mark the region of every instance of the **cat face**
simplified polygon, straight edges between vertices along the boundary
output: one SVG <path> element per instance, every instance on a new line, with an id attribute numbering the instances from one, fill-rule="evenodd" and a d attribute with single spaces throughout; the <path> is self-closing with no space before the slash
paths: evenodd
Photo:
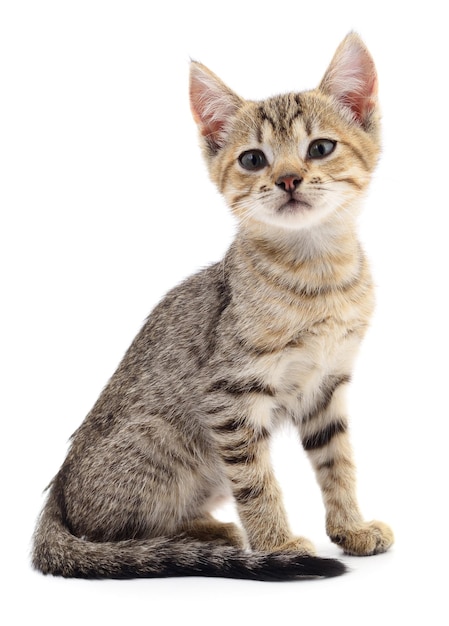
<path id="1" fill-rule="evenodd" d="M 261 225 L 291 230 L 309 228 L 331 218 L 341 218 L 356 211 L 358 200 L 365 190 L 376 162 L 379 150 L 376 99 L 376 74 L 371 57 L 357 35 L 350 34 L 341 45 L 318 89 L 307 92 L 277 96 L 261 102 L 246 101 L 235 94 L 204 66 L 193 63 L 191 78 L 191 100 L 193 114 L 199 126 L 205 155 L 211 176 L 242 225 Z"/>
<path id="2" fill-rule="evenodd" d="M 341 116 L 329 100 L 317 93 L 279 96 L 257 104 L 251 103 L 234 121 L 227 143 L 217 155 L 216 163 L 212 163 L 211 171 L 230 207 L 241 222 L 254 221 L 289 229 L 307 228 L 324 220 L 332 214 L 348 210 L 362 193 L 369 181 L 370 174 L 375 162 L 375 151 L 360 128 L 355 132 L 350 121 Z"/>

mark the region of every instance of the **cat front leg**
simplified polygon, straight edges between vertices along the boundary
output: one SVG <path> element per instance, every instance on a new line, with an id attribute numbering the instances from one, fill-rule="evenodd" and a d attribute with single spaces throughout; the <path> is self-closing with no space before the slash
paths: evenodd
<path id="1" fill-rule="evenodd" d="M 347 554 L 363 556 L 385 552 L 392 544 L 394 540 L 393 532 L 385 523 L 376 521 L 365 522 L 362 516 L 357 502 L 355 469 L 349 437 L 345 406 L 343 384 L 337 384 L 339 380 L 343 383 L 347 381 L 349 377 L 334 378 L 329 384 L 336 387 L 331 394 L 328 389 L 324 391 L 322 397 L 302 420 L 300 426 L 301 441 L 312 463 L 321 489 L 326 511 L 326 531 L 331 540 L 340 546 Z"/>
<path id="2" fill-rule="evenodd" d="M 256 429 L 238 420 L 231 419 L 219 426 L 221 455 L 227 476 L 232 488 L 232 492 L 236 502 L 238 513 L 252 550 L 268 552 L 279 551 L 295 551 L 301 554 L 315 554 L 315 549 L 311 542 L 301 537 L 294 537 L 289 527 L 280 489 L 271 467 L 269 447 L 269 434 L 264 428 Z"/>

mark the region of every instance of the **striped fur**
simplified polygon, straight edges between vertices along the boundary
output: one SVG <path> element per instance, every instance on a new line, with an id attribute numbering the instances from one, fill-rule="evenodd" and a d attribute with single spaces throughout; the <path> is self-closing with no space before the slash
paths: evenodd
<path id="1" fill-rule="evenodd" d="M 148 319 L 93 408 L 73 437 L 67 458 L 53 481 L 34 536 L 33 565 L 42 572 L 70 577 L 113 578 L 198 575 L 271 580 L 333 576 L 345 571 L 339 560 L 318 558 L 310 541 L 292 534 L 270 462 L 270 436 L 283 420 L 294 423 L 315 470 L 326 508 L 326 524 L 329 537 L 348 553 L 362 555 L 385 551 L 394 540 L 390 528 L 379 522 L 364 522 L 356 502 L 354 470 L 349 441 L 345 396 L 355 354 L 369 322 L 373 306 L 373 289 L 368 265 L 356 235 L 356 216 L 379 153 L 375 71 L 370 55 L 356 34 L 350 34 L 341 45 L 317 90 L 279 96 L 258 103 L 241 99 L 200 63 L 191 64 L 191 101 L 210 175 L 239 221 L 239 231 L 224 260 L 194 275 L 166 295 Z M 242 527 L 218 522 L 211 513 L 224 498 L 235 497 Z M 249 166 L 239 157 L 250 151 Z M 326 141 L 312 150 L 315 141 Z"/>

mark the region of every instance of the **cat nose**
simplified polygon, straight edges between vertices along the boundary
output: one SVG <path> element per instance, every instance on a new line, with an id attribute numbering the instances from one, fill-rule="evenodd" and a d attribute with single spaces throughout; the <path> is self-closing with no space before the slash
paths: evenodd
<path id="1" fill-rule="evenodd" d="M 285 191 L 290 192 L 294 191 L 298 187 L 302 181 L 302 178 L 298 174 L 294 173 L 290 173 L 285 175 L 281 176 L 277 179 L 275 184 L 279 187 Z"/>

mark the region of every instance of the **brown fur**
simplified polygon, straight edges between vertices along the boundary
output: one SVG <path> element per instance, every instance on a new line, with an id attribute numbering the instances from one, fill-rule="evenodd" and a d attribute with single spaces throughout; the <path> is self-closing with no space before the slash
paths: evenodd
<path id="1" fill-rule="evenodd" d="M 223 261 L 203 270 L 171 291 L 155 308 L 87 418 L 74 435 L 68 456 L 54 480 L 34 537 L 33 564 L 43 572 L 67 576 L 106 577 L 196 575 L 273 579 L 334 575 L 344 571 L 338 561 L 315 558 L 311 541 L 292 535 L 269 458 L 270 435 L 284 419 L 295 424 L 314 467 L 326 507 L 328 536 L 350 554 L 367 555 L 387 550 L 394 539 L 389 528 L 380 522 L 364 522 L 355 497 L 355 472 L 351 454 L 344 397 L 350 378 L 353 359 L 373 309 L 373 289 L 368 265 L 355 233 L 358 207 L 379 155 L 379 123 L 376 99 L 376 75 L 372 59 L 357 35 L 351 34 L 342 42 L 318 90 L 277 96 L 259 103 L 241 99 L 200 63 L 191 64 L 191 102 L 210 174 L 240 223 L 239 231 Z M 234 496 L 243 529 L 216 521 L 210 514 L 222 499 Z M 240 156 L 250 151 L 249 167 Z M 311 144 L 321 140 L 314 153 Z"/>

